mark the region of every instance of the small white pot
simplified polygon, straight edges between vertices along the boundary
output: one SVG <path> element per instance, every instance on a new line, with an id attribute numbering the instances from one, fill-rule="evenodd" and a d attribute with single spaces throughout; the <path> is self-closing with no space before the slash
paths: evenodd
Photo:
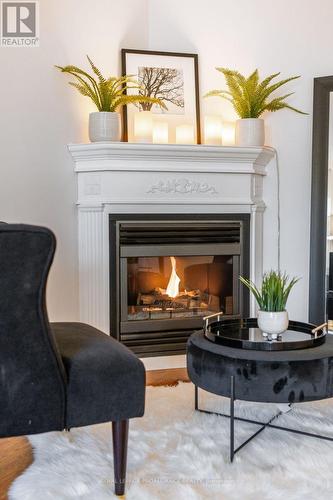
<path id="1" fill-rule="evenodd" d="M 94 112 L 89 114 L 89 138 L 91 142 L 99 142 L 112 141 L 119 142 L 121 139 L 121 122 L 120 113 L 114 112 Z"/>
<path id="2" fill-rule="evenodd" d="M 270 312 L 258 310 L 258 325 L 261 330 L 265 333 L 270 334 L 279 334 L 287 330 L 289 324 L 289 320 L 287 311 L 275 312 Z"/>
<path id="3" fill-rule="evenodd" d="M 257 118 L 248 118 L 246 119 L 241 119 L 236 121 L 236 131 L 235 129 L 236 137 L 236 145 L 245 147 L 252 146 L 263 146 L 265 142 L 264 120 Z"/>

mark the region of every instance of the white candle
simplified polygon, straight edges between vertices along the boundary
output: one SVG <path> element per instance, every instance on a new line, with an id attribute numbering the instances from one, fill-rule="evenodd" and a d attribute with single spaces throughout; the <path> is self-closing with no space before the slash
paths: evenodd
<path id="1" fill-rule="evenodd" d="M 176 127 L 176 144 L 194 144 L 194 139 L 195 141 L 194 134 L 194 129 L 193 125 L 180 125 Z"/>
<path id="2" fill-rule="evenodd" d="M 204 130 L 205 144 L 210 145 L 222 145 L 222 119 L 218 116 L 205 116 Z"/>
<path id="3" fill-rule="evenodd" d="M 148 143 L 152 143 L 152 132 L 153 126 L 152 113 L 149 111 L 143 111 L 135 113 L 134 118 L 134 138 L 135 142 Z"/>
<path id="4" fill-rule="evenodd" d="M 235 122 L 223 122 L 222 129 L 222 142 L 223 146 L 234 146 L 235 144 Z"/>
<path id="5" fill-rule="evenodd" d="M 155 122 L 153 126 L 153 143 L 156 144 L 167 144 L 168 142 L 168 123 L 166 122 Z"/>

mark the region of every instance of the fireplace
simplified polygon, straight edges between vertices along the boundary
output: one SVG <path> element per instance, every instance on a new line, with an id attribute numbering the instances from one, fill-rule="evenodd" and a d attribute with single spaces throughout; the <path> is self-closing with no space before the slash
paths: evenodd
<path id="1" fill-rule="evenodd" d="M 141 215 L 110 215 L 110 291 L 111 333 L 141 357 L 184 353 L 188 336 L 196 329 L 201 327 L 203 317 L 221 311 L 225 316 L 232 317 L 247 316 L 249 308 L 247 290 L 240 287 L 239 274 L 249 275 L 249 215 L 166 215 Z"/>
<path id="2" fill-rule="evenodd" d="M 74 162 L 77 179 L 78 236 L 79 320 L 118 338 L 143 357 L 147 369 L 185 367 L 185 356 L 163 356 L 183 352 L 188 334 L 201 327 L 203 310 L 206 304 L 215 311 L 215 291 L 211 282 L 212 272 L 204 278 L 210 287 L 190 283 L 190 290 L 196 297 L 183 297 L 192 317 L 184 318 L 185 310 L 179 311 L 184 317 L 176 317 L 179 304 L 172 304 L 169 312 L 163 296 L 165 318 L 152 317 L 139 320 L 127 316 L 132 313 L 123 305 L 128 301 L 127 307 L 138 306 L 136 289 L 125 293 L 124 286 L 131 288 L 134 284 L 125 279 L 121 270 L 121 259 L 127 259 L 127 270 L 136 265 L 130 258 L 166 257 L 162 262 L 148 262 L 151 273 L 156 272 L 159 279 L 171 268 L 171 257 L 176 257 L 176 273 L 181 280 L 186 257 L 199 257 L 192 252 L 181 256 L 174 248 L 162 255 L 121 255 L 125 248 L 121 223 L 193 223 L 192 229 L 198 224 L 215 223 L 216 228 L 224 222 L 239 222 L 239 235 L 240 253 L 218 254 L 214 249 L 202 255 L 211 259 L 199 263 L 207 268 L 212 264 L 229 269 L 231 260 L 223 260 L 228 254 L 239 258 L 239 272 L 250 277 L 257 284 L 261 283 L 265 255 L 267 266 L 275 266 L 275 257 L 269 249 L 276 235 L 274 210 L 265 211 L 266 204 L 271 204 L 272 192 L 265 193 L 264 182 L 268 164 L 273 160 L 276 151 L 267 147 L 223 147 L 200 145 L 164 145 L 108 142 L 108 143 L 70 144 L 69 150 Z M 238 302 L 239 315 L 256 315 L 255 299 L 236 287 L 232 294 L 232 305 L 228 289 L 219 302 L 226 313 Z M 141 295 L 150 295 L 156 286 L 148 286 Z M 192 307 L 199 298 L 196 290 L 200 290 L 202 306 Z M 264 239 L 264 218 L 266 227 L 270 227 L 269 236 Z M 180 283 L 180 291 L 188 291 L 188 283 Z M 166 290 L 168 276 L 158 288 Z M 186 269 L 186 280 L 194 270 Z M 141 271 L 148 271 L 140 260 Z M 187 267 L 200 264 L 192 260 Z M 212 239 L 201 243 L 217 243 Z M 200 251 L 198 239 L 194 243 Z"/>

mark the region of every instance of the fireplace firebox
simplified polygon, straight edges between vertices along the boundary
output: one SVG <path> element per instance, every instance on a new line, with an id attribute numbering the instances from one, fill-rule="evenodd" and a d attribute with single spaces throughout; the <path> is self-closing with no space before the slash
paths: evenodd
<path id="1" fill-rule="evenodd" d="M 249 275 L 249 215 L 203 215 L 190 216 L 178 215 L 157 216 L 147 215 L 110 215 L 110 290 L 111 334 L 130 348 L 141 357 L 161 355 L 180 354 L 185 352 L 185 344 L 190 333 L 201 327 L 203 317 L 221 311 L 228 317 L 247 316 L 249 304 L 247 290 L 239 285 L 239 274 Z"/>

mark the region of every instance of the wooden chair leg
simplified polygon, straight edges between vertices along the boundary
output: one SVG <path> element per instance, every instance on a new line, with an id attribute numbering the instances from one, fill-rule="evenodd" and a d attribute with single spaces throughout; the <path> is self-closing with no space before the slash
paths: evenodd
<path id="1" fill-rule="evenodd" d="M 124 495 L 125 489 L 126 474 L 127 454 L 129 420 L 122 420 L 113 422 L 112 423 L 113 446 L 114 466 L 115 494 L 119 496 Z"/>

